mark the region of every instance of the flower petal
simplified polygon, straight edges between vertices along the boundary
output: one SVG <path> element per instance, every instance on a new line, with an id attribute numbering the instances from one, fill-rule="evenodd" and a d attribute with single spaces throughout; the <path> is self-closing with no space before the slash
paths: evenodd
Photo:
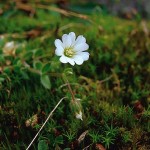
<path id="1" fill-rule="evenodd" d="M 58 49 L 58 47 L 55 51 L 55 53 L 58 57 L 59 56 L 63 55 L 63 51 L 65 50 L 61 49 Z"/>
<path id="2" fill-rule="evenodd" d="M 83 62 L 83 58 L 79 55 L 77 55 L 73 58 L 76 64 L 81 65 Z"/>
<path id="3" fill-rule="evenodd" d="M 86 43 L 86 39 L 81 35 L 79 36 L 78 36 L 76 40 L 75 45 L 77 44 Z"/>
<path id="4" fill-rule="evenodd" d="M 77 51 L 84 51 L 88 49 L 89 47 L 90 46 L 86 43 L 80 43 L 82 44 L 77 44 L 74 46 L 74 50 Z"/>
<path id="5" fill-rule="evenodd" d="M 63 50 L 63 42 L 62 44 L 61 40 L 57 39 L 55 41 L 55 45 L 57 49 L 59 49 Z"/>
<path id="6" fill-rule="evenodd" d="M 71 58 L 66 57 L 68 62 L 73 66 L 75 65 L 75 63 L 73 59 Z"/>
<path id="7" fill-rule="evenodd" d="M 69 47 L 71 46 L 72 42 L 72 41 L 69 35 L 65 34 L 62 36 L 63 46 L 64 48 Z"/>
<path id="8" fill-rule="evenodd" d="M 62 55 L 59 60 L 63 63 L 67 63 L 68 62 L 65 56 L 63 55 Z"/>
<path id="9" fill-rule="evenodd" d="M 74 32 L 70 32 L 69 35 L 71 39 L 72 43 L 72 46 L 75 42 L 75 40 L 76 36 Z"/>
<path id="10" fill-rule="evenodd" d="M 72 65 L 74 66 L 75 64 L 74 59 L 69 58 L 63 55 L 60 57 L 60 61 L 63 63 L 68 63 L 68 62 Z"/>
<path id="11" fill-rule="evenodd" d="M 67 35 L 68 34 L 64 34 L 62 37 L 62 42 L 64 43 L 66 39 Z"/>
<path id="12" fill-rule="evenodd" d="M 87 52 L 81 52 L 77 54 L 79 55 L 84 59 L 82 60 L 87 61 L 89 59 L 89 55 L 91 55 Z"/>

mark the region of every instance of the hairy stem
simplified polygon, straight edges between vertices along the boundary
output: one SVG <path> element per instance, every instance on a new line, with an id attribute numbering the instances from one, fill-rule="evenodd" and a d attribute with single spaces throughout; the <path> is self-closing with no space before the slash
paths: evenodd
<path id="1" fill-rule="evenodd" d="M 66 83 L 71 94 L 72 99 L 75 103 L 75 97 L 72 89 L 68 80 L 66 78 Z"/>

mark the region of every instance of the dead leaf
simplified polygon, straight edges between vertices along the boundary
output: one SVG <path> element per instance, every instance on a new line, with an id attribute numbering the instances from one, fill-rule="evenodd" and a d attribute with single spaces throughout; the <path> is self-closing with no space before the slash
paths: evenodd
<path id="1" fill-rule="evenodd" d="M 26 33 L 25 34 L 28 39 L 33 38 L 35 38 L 41 35 L 41 31 L 42 33 L 41 29 L 34 29 L 32 30 L 31 30 Z"/>
<path id="2" fill-rule="evenodd" d="M 147 25 L 145 21 L 143 21 L 142 20 L 141 25 L 146 36 L 150 35 L 149 34 L 149 30 Z"/>
<path id="3" fill-rule="evenodd" d="M 78 140 L 76 140 L 72 142 L 69 144 L 69 147 L 72 149 L 70 150 L 74 150 L 77 149 L 79 142 L 78 144 Z"/>
<path id="4" fill-rule="evenodd" d="M 86 135 L 88 132 L 88 130 L 87 130 L 81 134 L 78 139 L 78 140 L 79 145 L 84 139 Z"/>
<path id="5" fill-rule="evenodd" d="M 124 11 L 121 13 L 122 17 L 123 17 L 127 19 L 132 19 L 136 16 L 138 12 L 135 8 L 130 8 L 132 9 Z"/>
<path id="6" fill-rule="evenodd" d="M 0 65 L 0 73 L 3 72 L 3 69 Z"/>
<path id="7" fill-rule="evenodd" d="M 26 120 L 25 125 L 26 123 L 26 127 L 30 127 L 28 126 L 34 127 L 38 122 L 38 117 L 36 113 L 35 115 L 33 115 L 30 119 Z"/>
<path id="8" fill-rule="evenodd" d="M 92 147 L 92 143 L 90 144 L 81 150 L 88 150 L 91 145 Z"/>
<path id="9" fill-rule="evenodd" d="M 0 15 L 4 14 L 3 13 L 3 9 L 0 8 Z"/>
<path id="10" fill-rule="evenodd" d="M 62 133 L 58 130 L 54 128 L 53 130 L 55 135 L 56 136 L 62 135 L 60 134 Z"/>
<path id="11" fill-rule="evenodd" d="M 144 111 L 144 108 L 140 101 L 135 101 L 134 103 L 134 107 L 136 111 L 140 113 Z"/>
<path id="12" fill-rule="evenodd" d="M 34 15 L 35 13 L 35 9 L 31 6 L 28 4 L 23 3 L 19 2 L 16 2 L 16 6 L 17 8 L 26 12 L 30 14 L 30 15 Z"/>
<path id="13" fill-rule="evenodd" d="M 6 60 L 6 64 L 8 67 L 11 63 L 11 61 L 10 60 Z"/>
<path id="14" fill-rule="evenodd" d="M 96 149 L 99 150 L 106 150 L 103 146 L 102 144 L 96 144 Z"/>

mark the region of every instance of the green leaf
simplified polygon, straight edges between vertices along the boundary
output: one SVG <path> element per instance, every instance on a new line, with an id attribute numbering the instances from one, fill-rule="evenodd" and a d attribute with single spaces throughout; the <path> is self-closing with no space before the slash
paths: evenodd
<path id="1" fill-rule="evenodd" d="M 2 55 L 0 55 L 0 62 L 4 62 L 5 60 L 4 56 Z"/>
<path id="2" fill-rule="evenodd" d="M 5 67 L 3 71 L 7 74 L 10 74 L 11 73 L 11 69 L 9 67 Z"/>
<path id="3" fill-rule="evenodd" d="M 17 48 L 15 52 L 16 55 L 17 53 L 17 55 L 21 53 L 22 53 L 22 46 L 21 46 Z"/>
<path id="4" fill-rule="evenodd" d="M 48 145 L 45 140 L 40 140 L 38 144 L 38 150 L 48 150 Z"/>
<path id="5" fill-rule="evenodd" d="M 20 73 L 20 68 L 21 70 L 20 66 L 15 65 L 14 67 L 14 71 L 17 73 Z"/>
<path id="6" fill-rule="evenodd" d="M 33 55 L 33 53 L 34 52 L 30 51 L 28 52 L 24 55 L 24 59 L 27 60 L 31 59 Z"/>
<path id="7" fill-rule="evenodd" d="M 61 135 L 55 138 L 55 144 L 63 144 L 63 136 Z"/>
<path id="8" fill-rule="evenodd" d="M 51 87 L 50 79 L 49 79 L 48 75 L 41 75 L 41 81 L 42 85 L 47 89 L 50 89 Z"/>
<path id="9" fill-rule="evenodd" d="M 5 78 L 0 77 L 0 82 L 2 82 L 6 79 Z"/>
<path id="10" fill-rule="evenodd" d="M 49 70 L 50 72 L 50 63 L 47 63 L 47 65 L 46 63 L 42 69 L 42 72 L 43 74 L 48 72 Z"/>
<path id="11" fill-rule="evenodd" d="M 26 70 L 21 70 L 20 72 L 23 78 L 27 80 L 29 80 L 29 76 L 28 75 L 25 71 Z"/>
<path id="12" fill-rule="evenodd" d="M 35 58 L 39 56 L 43 55 L 43 50 L 41 49 L 36 49 L 34 52 L 34 56 Z"/>
<path id="13" fill-rule="evenodd" d="M 20 58 L 16 58 L 13 62 L 13 65 L 16 66 L 21 67 L 22 65 L 22 60 L 21 62 Z"/>
<path id="14" fill-rule="evenodd" d="M 39 61 L 35 62 L 33 64 L 34 69 L 41 70 L 42 70 L 43 64 Z"/>

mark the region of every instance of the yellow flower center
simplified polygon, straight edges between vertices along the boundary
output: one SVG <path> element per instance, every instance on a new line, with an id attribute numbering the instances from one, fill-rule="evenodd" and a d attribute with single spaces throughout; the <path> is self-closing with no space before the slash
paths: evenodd
<path id="1" fill-rule="evenodd" d="M 64 55 L 68 57 L 73 57 L 75 53 L 75 52 L 72 47 L 67 47 L 69 48 L 65 48 L 64 51 Z"/>

